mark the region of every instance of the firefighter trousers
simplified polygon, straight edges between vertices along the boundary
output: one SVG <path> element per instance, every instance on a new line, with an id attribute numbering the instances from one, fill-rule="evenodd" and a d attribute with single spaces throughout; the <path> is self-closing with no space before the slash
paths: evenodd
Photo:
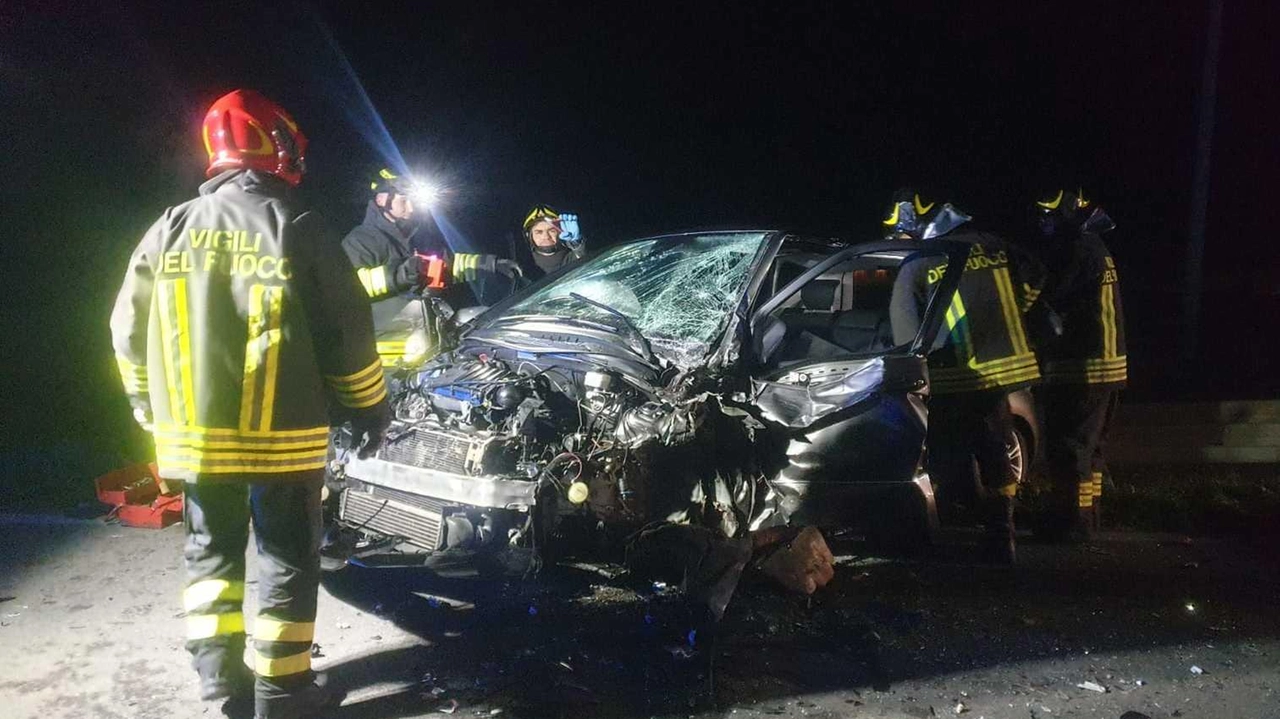
<path id="1" fill-rule="evenodd" d="M 1046 457 L 1052 488 L 1054 519 L 1063 522 L 1081 521 L 1090 529 L 1096 529 L 1099 516 L 1104 477 L 1107 471 L 1105 459 L 1106 438 L 1118 403 L 1119 391 L 1115 386 L 1080 384 L 1046 384 L 1041 394 L 1045 418 Z"/>
<path id="2" fill-rule="evenodd" d="M 934 395 L 929 399 L 927 440 L 930 471 L 947 505 L 966 504 L 976 508 L 979 503 L 979 487 L 985 487 L 985 494 L 1011 498 L 1016 492 L 1016 481 L 1008 454 L 1006 439 L 1013 430 L 1012 417 L 1008 406 L 1007 391 L 998 389 L 973 392 Z"/>
<path id="3" fill-rule="evenodd" d="M 252 625 L 254 692 L 261 699 L 283 698 L 312 684 L 311 657 L 318 594 L 323 472 L 317 470 L 292 479 L 254 476 L 238 481 L 188 483 L 185 490 L 185 514 L 187 587 L 184 596 L 189 651 L 207 697 L 232 694 L 247 689 L 249 676 L 244 660 L 246 625 L 242 611 L 245 593 L 246 551 L 251 523 L 257 547 L 257 605 Z"/>

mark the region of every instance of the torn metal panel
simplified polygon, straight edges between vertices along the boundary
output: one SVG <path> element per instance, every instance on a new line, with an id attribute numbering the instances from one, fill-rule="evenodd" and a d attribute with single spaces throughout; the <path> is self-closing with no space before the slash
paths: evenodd
<path id="1" fill-rule="evenodd" d="M 754 402 L 766 419 L 793 428 L 802 429 L 835 411 L 849 407 L 872 396 L 883 385 L 885 377 L 885 360 L 878 357 L 868 360 L 813 367 L 783 375 L 777 381 L 753 380 Z"/>

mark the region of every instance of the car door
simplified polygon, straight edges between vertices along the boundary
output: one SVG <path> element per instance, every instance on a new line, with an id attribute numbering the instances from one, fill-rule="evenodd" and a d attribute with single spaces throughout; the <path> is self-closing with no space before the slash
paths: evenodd
<path id="1" fill-rule="evenodd" d="M 925 476 L 920 466 L 926 433 L 928 377 L 925 355 L 934 344 L 944 314 L 956 290 L 967 254 L 967 246 L 943 240 L 869 243 L 821 253 L 778 253 L 773 274 L 795 277 L 758 305 L 752 314 L 749 332 L 750 402 L 758 418 L 785 437 L 785 454 L 769 482 L 774 508 L 757 518 L 757 525 L 783 523 L 846 524 L 851 514 L 875 506 L 869 495 L 910 490 Z M 899 300 L 916 296 L 910 322 L 896 321 L 889 311 L 896 292 Z M 899 284 L 899 274 L 909 265 L 922 282 L 909 288 Z M 785 263 L 800 263 L 804 268 L 798 276 Z"/>

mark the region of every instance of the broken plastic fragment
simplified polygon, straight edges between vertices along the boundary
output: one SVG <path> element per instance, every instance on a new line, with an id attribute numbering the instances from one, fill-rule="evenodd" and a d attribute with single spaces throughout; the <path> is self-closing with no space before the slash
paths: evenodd
<path id="1" fill-rule="evenodd" d="M 1091 681 L 1086 681 L 1076 685 L 1077 687 L 1098 693 L 1106 693 L 1107 689 L 1101 685 Z"/>
<path id="2" fill-rule="evenodd" d="M 1190 672 L 1194 675 L 1201 675 L 1205 674 L 1205 671 L 1197 665 L 1192 665 L 1190 668 Z"/>

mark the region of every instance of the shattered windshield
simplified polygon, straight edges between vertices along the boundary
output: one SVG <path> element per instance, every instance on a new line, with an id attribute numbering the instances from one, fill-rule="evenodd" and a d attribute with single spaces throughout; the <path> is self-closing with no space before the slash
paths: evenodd
<path id="1" fill-rule="evenodd" d="M 625 315 L 652 345 L 655 352 L 684 368 L 700 362 L 742 295 L 755 259 L 768 235 L 764 231 L 671 236 L 622 245 L 607 251 L 576 268 L 508 309 L 503 315 L 550 315 L 603 323 L 625 329 L 618 317 L 573 295 L 579 295 L 610 307 Z"/>

